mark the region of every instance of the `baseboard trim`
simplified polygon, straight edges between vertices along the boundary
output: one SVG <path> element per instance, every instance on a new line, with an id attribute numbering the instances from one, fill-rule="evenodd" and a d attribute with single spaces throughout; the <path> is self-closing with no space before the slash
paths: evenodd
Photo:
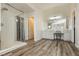
<path id="1" fill-rule="evenodd" d="M 9 52 L 19 48 L 26 45 L 26 43 L 22 43 L 22 44 L 15 46 L 17 45 L 15 45 L 11 47 L 0 51 L 0 55 L 3 55 Z"/>
<path id="2" fill-rule="evenodd" d="M 79 50 L 79 44 L 75 44 L 75 45 Z"/>

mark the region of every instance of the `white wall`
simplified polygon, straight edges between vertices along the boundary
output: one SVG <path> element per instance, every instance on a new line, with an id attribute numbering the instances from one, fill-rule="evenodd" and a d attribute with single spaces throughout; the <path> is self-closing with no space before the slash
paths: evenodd
<path id="1" fill-rule="evenodd" d="M 40 39 L 41 39 L 41 35 L 40 26 L 40 22 L 39 24 L 40 20 L 39 22 L 40 18 L 39 15 L 36 13 L 35 12 L 31 13 L 22 13 L 7 5 L 3 4 L 2 7 L 4 7 L 8 9 L 8 11 L 2 11 L 2 22 L 4 22 L 4 25 L 7 25 L 3 27 L 2 26 L 2 30 L 1 34 L 2 32 L 1 37 L 2 37 L 1 40 L 2 43 L 1 44 L 3 49 L 7 48 L 13 45 L 14 45 L 15 41 L 17 40 L 16 35 L 17 35 L 16 32 L 16 16 L 19 16 L 24 18 L 24 24 L 25 36 L 25 40 L 28 40 L 28 20 L 29 16 L 34 16 L 35 18 L 35 20 L 34 25 L 35 23 L 34 28 L 35 28 L 34 31 L 35 37 L 34 37 L 36 42 L 37 41 Z M 20 15 L 20 13 L 21 13 L 21 14 Z M 5 43 L 5 41 L 6 41 L 6 42 Z"/>
<path id="2" fill-rule="evenodd" d="M 0 4 L 0 50 L 1 48 L 1 2 Z"/>
<path id="3" fill-rule="evenodd" d="M 0 32 L 1 30 L 1 2 L 0 4 Z"/>
<path id="4" fill-rule="evenodd" d="M 71 11 L 71 7 L 70 9 L 71 5 L 70 4 L 67 4 L 63 5 L 57 6 L 47 10 L 43 11 L 44 20 L 45 22 L 44 23 L 44 27 L 46 31 L 47 29 L 47 25 L 49 17 L 55 16 L 59 16 L 60 15 L 61 16 L 68 17 Z"/>
<path id="5" fill-rule="evenodd" d="M 7 5 L 3 4 L 2 7 L 3 8 L 4 7 L 8 9 L 8 11 L 2 11 L 3 16 L 2 14 L 3 18 L 2 16 L 3 20 L 2 18 L 3 22 L 6 22 L 3 24 L 7 25 L 3 28 L 1 29 L 3 30 L 1 36 L 2 36 L 1 40 L 2 38 L 1 42 L 3 42 L 1 44 L 3 49 L 11 46 L 14 45 L 14 44 L 17 39 L 16 26 L 16 16 L 19 16 L 24 18 L 24 26 L 25 36 L 25 40 L 28 40 L 28 14 L 26 13 L 22 13 Z M 6 40 L 6 44 L 5 42 Z M 5 30 L 4 31 L 4 29 L 5 29 Z M 6 45 L 7 45 L 7 46 L 6 47 Z"/>
<path id="6" fill-rule="evenodd" d="M 42 24 L 43 19 L 41 11 L 40 13 L 35 11 L 36 12 L 26 13 L 22 14 L 24 15 L 19 15 L 25 19 L 24 22 L 25 34 L 25 39 L 28 40 L 28 21 L 30 16 L 34 16 L 34 40 L 37 41 L 41 39 L 42 38 L 41 31 L 42 33 L 42 29 L 43 25 L 42 27 L 43 22 Z"/>
<path id="7" fill-rule="evenodd" d="M 43 27 L 42 31 L 48 31 L 48 21 L 49 17 L 56 16 L 60 16 L 58 15 L 66 17 L 67 23 L 70 23 L 68 24 L 69 28 L 67 29 L 66 27 L 65 31 L 66 35 L 65 34 L 65 39 L 63 40 L 68 40 L 73 42 L 74 38 L 73 40 L 73 9 L 75 4 L 66 4 L 58 6 L 57 6 L 53 8 L 43 11 L 43 17 L 44 15 L 43 22 Z"/>
<path id="8" fill-rule="evenodd" d="M 41 39 L 42 38 L 41 35 L 41 29 L 42 31 L 41 24 L 42 26 L 41 21 L 42 19 L 39 13 L 35 13 L 34 18 L 35 16 L 34 27 L 34 32 L 35 38 L 34 36 L 35 41 L 37 41 Z"/>
<path id="9" fill-rule="evenodd" d="M 79 49 L 79 4 L 77 4 L 76 9 L 75 13 L 76 11 L 76 17 L 75 24 L 75 28 L 76 34 L 75 32 L 76 40 L 76 44 L 75 44 Z"/>
<path id="10" fill-rule="evenodd" d="M 16 17 L 19 13 L 20 15 L 20 12 L 9 6 L 4 4 L 2 4 L 1 7 L 3 8 L 7 8 L 8 10 L 7 11 L 3 10 L 1 10 L 1 14 L 2 12 L 1 17 L 2 17 L 1 20 L 2 24 L 3 22 L 3 26 L 1 28 L 1 48 L 3 49 L 8 48 L 14 45 L 14 44 L 16 40 Z"/>

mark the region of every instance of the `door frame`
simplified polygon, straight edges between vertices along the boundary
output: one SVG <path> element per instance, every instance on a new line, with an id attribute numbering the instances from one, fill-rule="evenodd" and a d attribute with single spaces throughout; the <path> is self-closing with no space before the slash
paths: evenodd
<path id="1" fill-rule="evenodd" d="M 74 15 L 74 22 L 73 20 L 74 24 L 74 29 L 73 27 L 74 31 L 74 45 L 75 43 L 75 32 L 76 34 L 75 29 L 75 9 L 73 13 Z"/>
<path id="2" fill-rule="evenodd" d="M 31 17 L 35 17 L 33 16 L 29 16 L 28 19 L 28 41 L 29 39 L 29 18 Z"/>

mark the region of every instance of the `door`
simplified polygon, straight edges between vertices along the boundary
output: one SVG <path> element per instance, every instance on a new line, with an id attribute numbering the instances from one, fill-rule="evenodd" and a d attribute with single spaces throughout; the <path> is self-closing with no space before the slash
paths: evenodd
<path id="1" fill-rule="evenodd" d="M 30 18 L 29 16 L 28 25 L 28 38 L 30 41 L 30 39 L 34 40 L 34 17 L 32 15 Z"/>
<path id="2" fill-rule="evenodd" d="M 16 21 L 17 27 L 17 40 L 20 41 L 24 41 L 25 40 L 24 29 L 24 18 L 17 16 L 17 23 Z"/>

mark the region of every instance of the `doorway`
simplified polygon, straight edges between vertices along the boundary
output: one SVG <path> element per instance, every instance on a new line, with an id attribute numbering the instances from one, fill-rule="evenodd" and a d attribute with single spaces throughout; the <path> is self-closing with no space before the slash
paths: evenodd
<path id="1" fill-rule="evenodd" d="M 27 43 L 32 44 L 34 43 L 34 16 L 30 16 L 28 19 L 28 40 L 29 42 Z"/>
<path id="2" fill-rule="evenodd" d="M 17 16 L 16 24 L 17 26 L 17 41 L 25 41 L 24 28 L 24 18 Z"/>

